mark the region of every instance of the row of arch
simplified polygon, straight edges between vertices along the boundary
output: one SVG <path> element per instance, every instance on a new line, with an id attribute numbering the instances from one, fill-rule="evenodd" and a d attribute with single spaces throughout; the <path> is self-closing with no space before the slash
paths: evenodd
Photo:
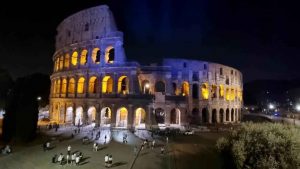
<path id="1" fill-rule="evenodd" d="M 241 109 L 235 108 L 230 109 L 228 108 L 224 110 L 223 108 L 219 109 L 219 111 L 216 109 L 212 109 L 210 113 L 207 108 L 203 108 L 201 112 L 201 115 L 198 108 L 194 108 L 192 111 L 192 119 L 191 123 L 200 123 L 198 122 L 207 123 L 220 123 L 233 122 L 237 122 L 241 120 Z"/>
<path id="2" fill-rule="evenodd" d="M 72 123 L 75 125 L 89 124 L 90 123 L 96 122 L 97 114 L 96 108 L 93 106 L 89 107 L 86 113 L 86 118 L 83 107 L 79 106 L 74 111 L 72 105 L 66 108 L 64 116 L 64 123 Z M 112 109 L 109 107 L 104 107 L 99 111 L 100 119 L 100 125 L 105 126 L 109 126 L 114 123 L 116 127 L 128 127 L 128 121 L 129 115 L 128 111 L 126 107 L 119 107 L 116 112 L 117 113 L 112 113 Z M 134 113 L 133 126 L 138 127 L 145 128 L 146 124 L 147 112 L 142 108 L 140 107 L 135 109 Z M 173 108 L 170 113 L 169 121 L 170 125 L 181 125 L 181 111 L 177 108 Z M 154 117 L 155 123 L 160 124 L 165 124 L 166 115 L 165 111 L 161 108 L 157 108 L 154 112 Z M 115 122 L 111 121 L 115 118 Z M 61 117 L 61 115 L 58 116 Z"/>
<path id="3" fill-rule="evenodd" d="M 90 94 L 93 94 L 98 92 L 98 85 L 99 81 L 97 76 L 93 76 L 88 79 L 88 83 L 86 86 L 86 81 L 85 77 L 81 77 L 76 81 L 73 77 L 69 79 L 65 78 L 61 79 L 57 79 L 53 81 L 52 88 L 52 94 L 75 94 L 75 92 L 78 94 L 82 94 L 86 92 Z M 129 79 L 127 76 L 123 75 L 118 78 L 117 90 L 119 90 L 117 92 L 121 94 L 127 94 L 129 91 Z M 113 89 L 114 81 L 112 77 L 107 75 L 103 77 L 101 82 L 102 84 L 102 93 L 113 93 Z M 87 92 L 85 88 L 89 88 L 87 90 Z"/>
<path id="4" fill-rule="evenodd" d="M 100 64 L 101 56 L 101 52 L 100 48 L 94 48 L 89 58 L 88 54 L 89 55 L 87 49 L 83 49 L 79 54 L 77 51 L 73 51 L 72 55 L 70 57 L 70 54 L 68 53 L 63 56 L 60 56 L 55 59 L 54 64 L 54 71 L 56 71 L 61 70 L 65 68 L 68 69 L 70 66 L 85 65 L 87 64 L 89 59 L 91 59 L 91 63 L 94 64 Z M 104 58 L 105 63 L 109 63 L 110 64 L 114 62 L 115 60 L 115 51 L 113 47 L 111 46 L 109 46 L 105 49 Z"/>

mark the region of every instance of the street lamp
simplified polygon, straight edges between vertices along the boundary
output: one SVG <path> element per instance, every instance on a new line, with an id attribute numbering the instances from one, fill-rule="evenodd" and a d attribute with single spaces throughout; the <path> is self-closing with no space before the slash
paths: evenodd
<path id="1" fill-rule="evenodd" d="M 147 82 L 144 87 L 144 92 L 145 94 L 147 90 L 147 94 L 148 93 L 150 86 L 149 82 L 148 84 Z"/>
<path id="2" fill-rule="evenodd" d="M 38 96 L 37 99 L 37 101 L 40 101 L 42 99 L 41 96 Z"/>
<path id="3" fill-rule="evenodd" d="M 273 104 L 269 104 L 268 108 L 269 106 L 269 109 L 273 110 L 275 107 Z"/>

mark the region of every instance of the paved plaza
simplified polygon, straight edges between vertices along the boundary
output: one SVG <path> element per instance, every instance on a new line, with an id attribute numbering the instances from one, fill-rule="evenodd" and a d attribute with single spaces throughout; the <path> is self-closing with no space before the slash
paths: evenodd
<path id="1" fill-rule="evenodd" d="M 76 135 L 72 138 L 70 134 L 73 129 L 71 128 L 60 128 L 58 132 L 55 132 L 55 130 L 47 131 L 47 135 L 41 134 L 40 138 L 30 145 L 13 147 L 13 153 L 9 155 L 0 155 L 0 168 L 11 169 L 24 169 L 65 168 L 101 169 L 105 168 L 104 157 L 107 153 L 113 155 L 113 164 L 112 168 L 119 169 L 172 169 L 183 169 L 187 167 L 190 169 L 208 168 L 222 168 L 219 164 L 220 159 L 214 151 L 215 140 L 225 133 L 213 133 L 209 132 L 198 133 L 193 136 L 182 136 L 170 137 L 168 145 L 166 144 L 165 137 L 154 137 L 156 141 L 156 147 L 153 149 L 145 147 L 145 150 L 140 150 L 137 156 L 134 156 L 134 147 L 136 144 L 139 148 L 142 143 L 142 138 L 147 138 L 148 135 L 146 131 L 140 131 L 140 133 L 133 134 L 127 130 L 101 130 L 101 136 L 99 140 L 102 140 L 103 135 L 111 132 L 110 142 L 106 144 L 99 142 L 100 150 L 96 152 L 92 149 L 93 142 L 86 144 L 82 144 L 82 138 L 85 136 L 91 137 L 91 128 L 82 129 L 81 133 Z M 79 166 L 65 164 L 61 166 L 57 163 L 55 164 L 51 162 L 52 157 L 56 154 L 62 153 L 66 156 L 68 144 L 72 147 L 71 152 L 83 152 L 83 157 Z M 46 139 L 51 139 L 51 144 L 53 147 L 51 150 L 44 152 L 42 148 L 42 144 Z M 160 146 L 166 145 L 166 155 L 160 155 Z M 128 143 L 122 143 L 122 137 L 125 132 L 128 136 Z"/>

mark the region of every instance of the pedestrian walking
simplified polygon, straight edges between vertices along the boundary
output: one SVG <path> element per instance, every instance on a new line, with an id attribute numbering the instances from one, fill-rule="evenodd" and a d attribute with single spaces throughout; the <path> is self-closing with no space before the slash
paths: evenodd
<path id="1" fill-rule="evenodd" d="M 71 147 L 72 146 L 68 145 L 67 150 L 68 155 L 70 155 L 71 151 Z"/>
<path id="2" fill-rule="evenodd" d="M 168 140 L 169 140 L 167 136 L 166 138 L 166 142 L 168 145 Z"/>
<path id="3" fill-rule="evenodd" d="M 46 147 L 47 152 L 50 148 L 50 143 L 51 142 L 47 141 L 46 146 Z"/>
<path id="4" fill-rule="evenodd" d="M 109 159 L 109 155 L 107 153 L 104 158 L 105 164 L 106 169 L 108 166 Z"/>
<path id="5" fill-rule="evenodd" d="M 71 157 L 71 164 L 75 164 L 76 156 L 76 154 L 74 152 Z"/>
<path id="6" fill-rule="evenodd" d="M 163 155 L 165 150 L 164 146 L 162 146 L 161 149 L 161 155 Z"/>
<path id="7" fill-rule="evenodd" d="M 80 156 L 76 156 L 75 161 L 75 163 L 78 167 L 80 160 Z"/>
<path id="8" fill-rule="evenodd" d="M 154 149 L 155 145 L 155 140 L 153 140 L 152 143 L 152 149 Z"/>
<path id="9" fill-rule="evenodd" d="M 69 164 L 70 160 L 70 155 L 68 153 L 66 156 L 66 163 Z"/>
<path id="10" fill-rule="evenodd" d="M 105 134 L 105 138 L 104 136 L 105 140 L 104 144 L 106 144 L 106 142 L 107 136 Z"/>

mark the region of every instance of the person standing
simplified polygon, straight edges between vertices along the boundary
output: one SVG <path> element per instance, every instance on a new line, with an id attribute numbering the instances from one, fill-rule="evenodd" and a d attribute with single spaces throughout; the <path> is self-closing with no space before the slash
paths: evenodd
<path id="1" fill-rule="evenodd" d="M 154 149 L 155 145 L 155 140 L 153 140 L 152 143 L 152 149 Z"/>
<path id="2" fill-rule="evenodd" d="M 161 149 L 161 155 L 163 155 L 165 150 L 164 146 L 162 146 Z"/>
<path id="3" fill-rule="evenodd" d="M 69 144 L 67 148 L 68 155 L 70 155 L 71 151 L 71 146 Z"/>
<path id="4" fill-rule="evenodd" d="M 55 154 L 52 158 L 52 163 L 56 163 L 57 154 Z"/>
<path id="5" fill-rule="evenodd" d="M 106 169 L 108 167 L 109 157 L 107 153 L 104 158 L 105 164 Z"/>
<path id="6" fill-rule="evenodd" d="M 80 155 L 76 156 L 75 161 L 75 163 L 78 167 L 80 160 L 80 156 L 78 156 Z"/>
<path id="7" fill-rule="evenodd" d="M 109 167 L 113 166 L 112 165 L 112 161 L 113 161 L 112 155 L 110 155 L 108 160 L 109 162 Z"/>
<path id="8" fill-rule="evenodd" d="M 60 163 L 61 166 L 63 163 L 63 159 L 64 157 L 62 153 L 61 152 L 58 158 L 58 162 Z"/>
<path id="9" fill-rule="evenodd" d="M 168 145 L 168 140 L 169 140 L 167 136 L 166 138 L 166 142 Z"/>
<path id="10" fill-rule="evenodd" d="M 106 142 L 107 136 L 105 134 L 105 138 L 104 136 L 105 140 L 104 144 L 106 144 Z"/>
<path id="11" fill-rule="evenodd" d="M 75 164 L 76 154 L 74 152 L 71 157 L 71 164 Z"/>

